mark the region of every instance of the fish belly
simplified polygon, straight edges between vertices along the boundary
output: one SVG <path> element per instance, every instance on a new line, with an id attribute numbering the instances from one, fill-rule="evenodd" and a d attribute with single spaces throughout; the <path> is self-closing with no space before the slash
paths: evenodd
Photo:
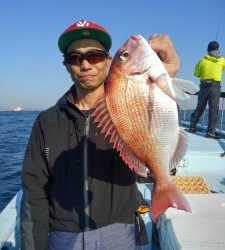
<path id="1" fill-rule="evenodd" d="M 173 100 L 163 92 L 153 83 L 148 84 L 145 80 L 136 79 L 122 80 L 121 83 L 116 85 L 116 89 L 114 89 L 107 94 L 106 99 L 108 109 L 113 123 L 118 133 L 126 145 L 137 157 L 141 161 L 145 163 L 149 167 L 151 172 L 160 171 L 168 171 L 169 167 L 169 163 L 178 142 L 178 133 L 179 129 L 178 124 L 178 120 L 177 107 L 175 101 Z"/>

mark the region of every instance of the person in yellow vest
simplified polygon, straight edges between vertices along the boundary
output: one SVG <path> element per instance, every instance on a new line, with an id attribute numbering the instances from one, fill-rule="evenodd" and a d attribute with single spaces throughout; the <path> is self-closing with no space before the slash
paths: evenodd
<path id="1" fill-rule="evenodd" d="M 219 102 L 221 90 L 221 84 L 223 71 L 225 68 L 225 58 L 221 56 L 219 48 L 219 43 L 216 41 L 210 41 L 207 49 L 208 53 L 201 59 L 199 61 L 195 67 L 194 75 L 200 78 L 200 90 L 198 94 L 198 101 L 197 106 L 194 112 L 192 113 L 190 123 L 189 132 L 194 133 L 197 131 L 196 126 L 198 122 L 200 117 L 205 109 L 208 102 L 209 109 L 208 122 L 207 132 L 206 136 L 210 138 L 217 139 L 222 138 L 215 131 L 217 120 L 219 108 Z"/>

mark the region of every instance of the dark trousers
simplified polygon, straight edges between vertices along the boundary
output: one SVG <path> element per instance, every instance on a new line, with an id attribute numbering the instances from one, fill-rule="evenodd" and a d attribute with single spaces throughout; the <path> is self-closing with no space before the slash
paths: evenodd
<path id="1" fill-rule="evenodd" d="M 207 81 L 205 82 L 201 82 L 200 85 L 200 90 L 198 94 L 198 101 L 197 106 L 194 112 L 192 113 L 190 123 L 190 127 L 191 127 L 195 128 L 202 114 L 206 107 L 207 103 L 208 103 L 209 108 L 208 123 L 208 131 L 214 130 L 216 126 L 219 108 L 219 103 L 220 97 L 221 87 L 220 83 L 211 81 Z"/>
<path id="2" fill-rule="evenodd" d="M 141 250 L 141 246 L 136 243 L 136 224 L 124 224 L 116 223 L 111 225 L 107 226 L 94 230 L 89 231 L 82 233 L 65 232 L 59 231 L 54 231 L 50 232 L 48 243 L 48 250 L 63 250 L 61 249 L 70 250 Z"/>

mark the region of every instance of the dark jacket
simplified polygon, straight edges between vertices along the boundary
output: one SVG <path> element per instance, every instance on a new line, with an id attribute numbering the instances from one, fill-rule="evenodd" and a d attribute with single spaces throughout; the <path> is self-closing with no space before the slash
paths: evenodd
<path id="1" fill-rule="evenodd" d="M 99 228 L 114 223 L 135 223 L 135 211 L 142 200 L 138 191 L 137 191 L 135 174 L 128 168 L 118 154 L 101 134 L 93 123 L 93 118 L 80 111 L 70 100 L 71 91 L 74 89 L 72 87 L 58 102 L 55 106 L 39 114 L 33 126 L 31 136 L 25 152 L 24 163 L 22 171 L 22 181 L 23 195 L 21 206 L 22 249 L 35 249 L 42 250 L 46 249 L 47 239 L 49 230 L 55 230 L 73 232 L 80 232 Z"/>

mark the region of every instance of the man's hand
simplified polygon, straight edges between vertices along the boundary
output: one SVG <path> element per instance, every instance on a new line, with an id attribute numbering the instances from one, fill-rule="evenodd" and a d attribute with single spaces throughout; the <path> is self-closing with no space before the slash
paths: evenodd
<path id="1" fill-rule="evenodd" d="M 168 72 L 168 74 L 172 77 L 174 77 L 176 73 L 179 69 L 180 65 L 180 61 L 178 56 L 176 52 L 172 42 L 168 35 L 164 34 L 160 35 L 158 34 L 154 34 L 150 36 L 149 41 L 153 50 L 155 51 L 163 63 Z"/>

